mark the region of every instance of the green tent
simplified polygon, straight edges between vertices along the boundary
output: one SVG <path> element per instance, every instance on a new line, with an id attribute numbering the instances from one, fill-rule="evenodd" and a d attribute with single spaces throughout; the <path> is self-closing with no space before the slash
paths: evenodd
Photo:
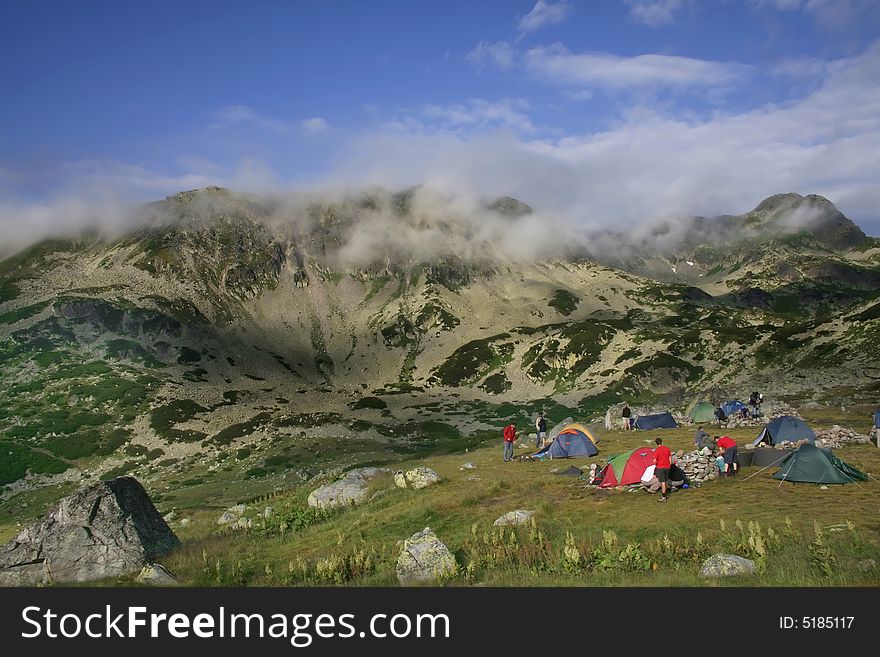
<path id="1" fill-rule="evenodd" d="M 867 476 L 863 473 L 832 454 L 830 450 L 818 448 L 811 444 L 803 444 L 783 460 L 780 465 L 780 469 L 773 478 L 785 481 L 824 484 L 844 484 L 867 480 Z"/>
<path id="2" fill-rule="evenodd" d="M 712 422 L 715 418 L 715 407 L 709 402 L 703 401 L 696 404 L 689 412 L 689 417 L 696 423 L 707 423 Z"/>

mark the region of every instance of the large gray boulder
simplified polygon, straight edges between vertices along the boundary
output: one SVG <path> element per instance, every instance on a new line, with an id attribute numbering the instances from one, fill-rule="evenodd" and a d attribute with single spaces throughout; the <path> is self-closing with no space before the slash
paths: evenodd
<path id="1" fill-rule="evenodd" d="M 457 569 L 457 563 L 454 556 L 428 526 L 404 541 L 396 565 L 396 573 L 401 586 L 427 582 L 432 582 L 436 583 L 454 574 Z"/>
<path id="2" fill-rule="evenodd" d="M 703 577 L 717 577 L 734 576 L 754 574 L 756 571 L 755 563 L 751 560 L 735 555 L 719 554 L 713 555 L 704 561 L 699 574 Z"/>
<path id="3" fill-rule="evenodd" d="M 399 470 L 394 476 L 395 484 L 399 487 L 404 488 L 421 489 L 440 482 L 442 480 L 439 474 L 431 468 L 425 467 L 417 467 L 405 472 Z"/>
<path id="4" fill-rule="evenodd" d="M 309 506 L 321 509 L 330 509 L 357 504 L 365 501 L 368 491 L 368 485 L 370 481 L 383 474 L 390 472 L 387 468 L 367 467 L 349 471 L 339 480 L 319 488 L 312 492 L 308 498 Z"/>
<path id="5" fill-rule="evenodd" d="M 158 512 L 141 484 L 133 477 L 120 477 L 113 480 L 90 485 L 56 503 L 43 518 L 24 530 L 15 538 L 0 549 L 0 586 L 28 586 L 57 582 L 80 582 L 138 573 L 146 565 L 165 555 L 179 545 L 179 540 Z"/>

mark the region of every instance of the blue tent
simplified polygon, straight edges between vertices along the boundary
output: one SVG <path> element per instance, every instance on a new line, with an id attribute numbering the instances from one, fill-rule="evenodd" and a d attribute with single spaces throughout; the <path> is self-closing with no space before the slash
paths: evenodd
<path id="1" fill-rule="evenodd" d="M 880 428 L 880 408 L 879 408 L 875 411 L 874 416 L 874 426 Z"/>
<path id="2" fill-rule="evenodd" d="M 746 407 L 746 404 L 738 400 L 731 400 L 724 403 L 720 407 L 724 413 L 726 417 L 729 417 L 740 413 L 742 409 Z"/>
<path id="3" fill-rule="evenodd" d="M 816 436 L 814 432 L 804 421 L 792 416 L 782 416 L 770 422 L 752 444 L 756 446 L 763 442 L 773 446 L 785 441 L 794 442 L 805 439 L 810 443 L 814 443 Z"/>
<path id="4" fill-rule="evenodd" d="M 534 456 L 540 458 L 549 458 L 553 459 L 573 457 L 589 457 L 597 455 L 599 451 L 595 444 L 598 440 L 591 430 L 581 424 L 573 423 L 562 428 L 552 443 L 538 452 Z"/>
<path id="5" fill-rule="evenodd" d="M 667 412 L 649 415 L 642 415 L 637 418 L 635 424 L 636 428 L 640 430 L 649 430 L 665 428 L 675 428 L 678 426 L 671 414 Z"/>

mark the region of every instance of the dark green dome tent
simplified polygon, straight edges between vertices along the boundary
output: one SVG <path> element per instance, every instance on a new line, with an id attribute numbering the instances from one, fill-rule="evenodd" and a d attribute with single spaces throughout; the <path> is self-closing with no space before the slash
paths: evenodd
<path id="1" fill-rule="evenodd" d="M 707 423 L 712 422 L 715 418 L 715 407 L 709 402 L 703 401 L 696 404 L 691 410 L 689 414 L 690 418 L 696 423 Z"/>
<path id="2" fill-rule="evenodd" d="M 782 442 L 796 442 L 802 440 L 806 440 L 811 443 L 815 442 L 816 436 L 814 432 L 804 421 L 792 416 L 781 416 L 768 423 L 760 434 L 753 443 L 755 447 L 765 441 L 768 445 L 774 446 Z"/>
<path id="3" fill-rule="evenodd" d="M 780 465 L 780 469 L 773 477 L 778 480 L 794 482 L 822 484 L 844 484 L 867 480 L 867 476 L 863 473 L 832 454 L 830 450 L 818 448 L 810 444 L 803 444 L 783 460 Z"/>

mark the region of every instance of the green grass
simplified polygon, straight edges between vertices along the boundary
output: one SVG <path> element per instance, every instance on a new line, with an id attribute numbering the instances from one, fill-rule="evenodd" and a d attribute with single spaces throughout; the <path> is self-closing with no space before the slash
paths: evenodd
<path id="1" fill-rule="evenodd" d="M 70 467 L 66 462 L 44 453 L 16 443 L 0 439 L 0 485 L 9 484 L 25 476 L 28 471 L 34 474 L 55 474 L 63 472 Z"/>
<path id="2" fill-rule="evenodd" d="M 676 492 L 662 508 L 649 493 L 586 490 L 581 480 L 554 475 L 550 470 L 574 464 L 582 468 L 652 437 L 643 433 L 600 432 L 601 456 L 590 460 L 502 463 L 500 441 L 468 452 L 424 457 L 396 466 L 427 465 L 438 471 L 445 481 L 422 491 L 402 490 L 383 482 L 384 493 L 360 506 L 324 517 L 305 510 L 303 500 L 313 486 L 293 488 L 252 504 L 251 518 L 268 503 L 279 512 L 279 520 L 247 531 L 218 533 L 212 524 L 220 509 L 192 509 L 193 527 L 182 547 L 163 562 L 188 585 L 397 585 L 394 570 L 399 541 L 429 525 L 455 554 L 461 569 L 451 585 L 544 586 L 548 585 L 625 586 L 840 586 L 877 585 L 880 579 L 878 567 L 861 570 L 858 563 L 876 554 L 880 540 L 877 511 L 868 512 L 879 490 L 877 481 L 820 490 L 817 486 L 778 483 L 769 472 L 747 467 L 738 478 L 707 483 L 700 488 Z M 737 553 L 757 561 L 760 575 L 717 581 L 698 577 L 701 561 L 714 552 Z M 875 448 L 857 446 L 838 450 L 843 459 L 870 473 L 880 471 L 880 456 Z M 495 518 L 515 508 L 535 509 L 535 525 L 502 532 L 491 525 Z M 666 443 L 675 449 L 691 445 L 691 429 L 664 431 Z M 742 445 L 752 430 L 730 431 Z M 476 462 L 477 470 L 459 471 L 464 459 Z M 281 530 L 282 517 L 289 519 L 287 528 Z"/>
<path id="3" fill-rule="evenodd" d="M 553 308 L 562 315 L 567 316 L 574 312 L 580 302 L 580 298 L 565 289 L 557 289 L 552 298 L 548 303 L 549 307 Z"/>

